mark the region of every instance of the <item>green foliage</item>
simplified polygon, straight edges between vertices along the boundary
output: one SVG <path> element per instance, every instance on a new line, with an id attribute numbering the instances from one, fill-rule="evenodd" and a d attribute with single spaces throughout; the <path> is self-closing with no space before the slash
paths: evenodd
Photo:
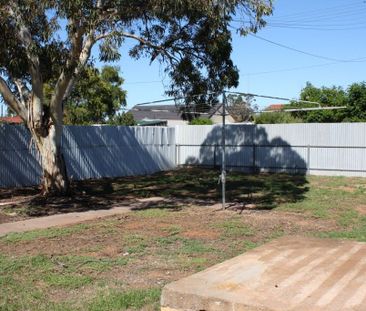
<path id="1" fill-rule="evenodd" d="M 147 57 L 151 62 L 159 61 L 166 65 L 165 70 L 170 76 L 172 83 L 168 91 L 170 95 L 188 95 L 190 103 L 199 102 L 213 102 L 217 95 L 198 95 L 238 85 L 238 71 L 231 59 L 232 51 L 230 25 L 235 14 L 246 15 L 242 24 L 237 25 L 242 35 L 256 31 L 265 25 L 264 17 L 272 14 L 272 0 L 249 1 L 245 0 L 233 0 L 222 2 L 212 2 L 191 0 L 179 1 L 147 1 L 137 4 L 133 1 L 106 1 L 101 7 L 98 1 L 40 1 L 28 0 L 23 2 L 9 1 L 2 1 L 4 8 L 0 14 L 0 31 L 2 35 L 0 46 L 1 57 L 0 62 L 0 70 L 13 87 L 13 78 L 20 78 L 30 82 L 32 75 L 30 71 L 32 60 L 29 53 L 30 49 L 40 61 L 40 72 L 44 82 L 54 81 L 63 72 L 70 76 L 79 65 L 78 59 L 88 39 L 93 38 L 90 48 L 98 43 L 99 59 L 104 62 L 118 61 L 121 56 L 120 48 L 124 45 L 126 37 L 137 43 L 128 49 L 128 54 L 133 58 Z M 23 25 L 29 30 L 32 40 L 28 50 L 17 30 Z"/>
<path id="2" fill-rule="evenodd" d="M 344 121 L 357 122 L 366 122 L 366 81 L 361 83 L 355 83 L 351 85 L 348 89 L 348 107 Z"/>
<path id="3" fill-rule="evenodd" d="M 308 81 L 306 85 L 302 90 L 300 95 L 300 99 L 306 101 L 314 102 L 315 103 L 292 102 L 284 107 L 287 109 L 294 109 L 319 107 L 318 102 L 323 107 L 346 107 L 345 109 L 325 110 L 302 111 L 290 112 L 262 113 L 254 118 L 257 124 L 274 123 L 297 123 L 301 122 L 308 123 L 316 122 L 319 123 L 342 122 L 366 122 L 366 82 L 354 83 L 346 90 L 340 87 L 323 87 L 319 88 L 314 86 Z"/>
<path id="4" fill-rule="evenodd" d="M 206 118 L 196 118 L 192 120 L 188 123 L 191 125 L 212 125 L 213 123 L 214 122 L 210 119 Z"/>
<path id="5" fill-rule="evenodd" d="M 126 116 L 116 117 L 116 113 L 121 107 L 125 105 L 126 92 L 121 89 L 123 81 L 119 74 L 117 67 L 105 66 L 100 70 L 90 67 L 85 69 L 79 78 L 65 104 L 65 113 L 64 120 L 65 124 L 99 124 L 106 123 L 109 119 L 120 121 L 126 120 Z"/>
<path id="6" fill-rule="evenodd" d="M 128 112 L 124 112 L 120 114 L 117 114 L 110 119 L 108 123 L 111 125 L 119 125 L 128 126 L 132 126 L 136 125 L 136 122 L 134 118 L 132 113 Z"/>
<path id="7" fill-rule="evenodd" d="M 286 123 L 300 123 L 304 121 L 300 118 L 294 116 L 289 113 L 283 112 L 263 112 L 255 116 L 255 123 L 258 124 L 265 124 Z"/>
<path id="8" fill-rule="evenodd" d="M 334 87 L 324 87 L 318 88 L 307 82 L 306 86 L 302 90 L 300 96 L 300 100 L 310 101 L 320 103 L 322 107 L 326 107 L 335 106 L 339 107 L 347 105 L 347 93 L 340 87 L 332 86 Z M 320 123 L 325 122 L 341 122 L 344 117 L 344 110 L 321 110 L 317 111 L 296 112 L 290 113 L 295 117 L 303 119 L 305 123 L 312 122 L 316 122 Z M 318 107 L 318 104 L 306 103 L 297 103 L 293 102 L 285 108 L 287 109 L 294 108 L 303 108 Z"/>
<path id="9" fill-rule="evenodd" d="M 135 59 L 146 57 L 152 62 L 160 61 L 171 82 L 167 90 L 168 95 L 185 99 L 185 104 L 193 105 L 204 104 L 206 110 L 215 102 L 223 89 L 238 86 L 239 73 L 231 58 L 232 46 L 231 22 L 239 14 L 243 22 L 235 25 L 242 35 L 256 31 L 265 25 L 264 17 L 272 14 L 272 0 L 257 0 L 199 1 L 195 0 L 173 1 L 169 0 L 133 1 L 78 1 L 73 0 L 55 1 L 37 0 L 11 1 L 1 0 L 0 19 L 0 93 L 8 105 L 25 120 L 31 118 L 33 122 L 27 122 L 42 157 L 47 157 L 51 151 L 55 150 L 57 161 L 42 161 L 44 171 L 53 172 L 43 177 L 44 192 L 67 193 L 69 184 L 64 168 L 60 145 L 63 118 L 66 111 L 65 122 L 71 124 L 103 123 L 114 115 L 123 102 L 125 95 L 119 88 L 121 81 L 108 67 L 100 76 L 89 68 L 84 71 L 85 66 L 94 62 L 90 57 L 94 47 L 99 48 L 99 60 L 103 62 L 118 61 L 122 55 L 121 48 L 125 48 L 125 54 Z M 124 45 L 126 38 L 135 44 Z M 51 85 L 45 95 L 45 83 Z M 50 139 L 50 133 L 55 133 L 55 138 Z M 81 78 L 84 73 L 88 78 Z M 43 143 L 47 138 L 50 143 Z"/>
<path id="10" fill-rule="evenodd" d="M 340 87 L 325 87 L 317 88 L 308 82 L 301 92 L 300 97 L 301 100 L 316 102 L 321 104 L 321 107 L 346 107 L 346 109 L 329 110 L 307 111 L 291 112 L 292 117 L 301 118 L 305 123 L 316 122 L 320 123 L 323 122 L 327 123 L 332 122 L 362 122 L 366 121 L 366 83 L 364 82 L 352 84 L 347 90 Z M 294 102 L 286 106 L 286 109 L 297 108 L 318 107 L 318 104 L 304 103 L 296 103 Z"/>

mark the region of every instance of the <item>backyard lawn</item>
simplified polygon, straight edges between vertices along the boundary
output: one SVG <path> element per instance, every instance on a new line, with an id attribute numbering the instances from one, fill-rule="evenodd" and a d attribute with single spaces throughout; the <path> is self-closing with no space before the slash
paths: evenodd
<path id="1" fill-rule="evenodd" d="M 324 238 L 342 238 L 366 241 L 366 179 L 338 177 L 295 176 L 279 174 L 250 175 L 232 172 L 228 174 L 228 200 L 235 207 L 223 211 L 218 204 L 220 197 L 218 179 L 219 171 L 189 168 L 146 176 L 78 182 L 73 183 L 73 194 L 68 198 L 47 198 L 39 196 L 36 189 L 0 190 L 0 223 L 51 214 L 92 209 L 101 209 L 131 204 L 136 209 L 122 215 L 87 222 L 73 226 L 11 234 L 0 238 L 0 310 L 159 310 L 160 291 L 165 284 L 196 272 L 235 256 L 280 236 L 289 235 L 314 236 Z M 140 198 L 158 197 L 161 199 L 142 204 Z"/>

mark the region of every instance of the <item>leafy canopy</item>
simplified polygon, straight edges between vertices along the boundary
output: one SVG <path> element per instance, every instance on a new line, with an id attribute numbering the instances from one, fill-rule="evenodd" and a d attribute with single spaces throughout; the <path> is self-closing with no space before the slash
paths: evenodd
<path id="1" fill-rule="evenodd" d="M 110 66 L 105 66 L 100 70 L 90 67 L 86 68 L 82 73 L 65 103 L 65 113 L 64 120 L 66 124 L 102 124 L 107 122 L 113 118 L 116 114 L 126 103 L 126 92 L 121 89 L 121 86 L 124 80 L 119 76 L 118 68 Z"/>
<path id="2" fill-rule="evenodd" d="M 132 113 L 130 112 L 123 112 L 119 114 L 117 114 L 111 118 L 108 122 L 108 124 L 113 125 L 133 126 L 136 125 L 136 122 Z"/>
<path id="3" fill-rule="evenodd" d="M 318 107 L 318 102 L 323 107 L 345 107 L 345 109 L 327 110 L 300 111 L 292 112 L 271 112 L 273 113 L 263 112 L 255 118 L 256 123 L 296 123 L 301 122 L 308 123 L 317 122 L 321 123 L 338 122 L 366 122 L 366 82 L 354 83 L 345 89 L 341 87 L 334 86 L 330 87 L 316 87 L 309 82 L 306 85 L 302 90 L 300 95 L 300 99 L 306 101 L 315 102 L 311 103 L 293 102 L 285 106 L 285 109 L 314 107 Z"/>
<path id="4" fill-rule="evenodd" d="M 213 123 L 214 122 L 210 119 L 206 118 L 196 118 L 192 120 L 189 123 L 189 125 L 212 125 Z"/>
<path id="5" fill-rule="evenodd" d="M 230 0 L 226 1 L 208 0 L 145 0 L 137 1 L 115 0 L 0 0 L 0 32 L 2 36 L 0 43 L 0 74 L 4 77 L 14 95 L 19 98 L 23 96 L 19 90 L 19 81 L 33 92 L 43 99 L 43 95 L 35 80 L 48 83 L 55 88 L 51 105 L 58 105 L 61 97 L 65 98 L 73 84 L 73 78 L 80 74 L 80 67 L 85 65 L 91 54 L 91 48 L 98 42 L 99 60 L 108 62 L 117 60 L 121 57 L 120 50 L 126 40 L 131 40 L 136 43 L 129 51 L 129 55 L 134 58 L 147 57 L 152 61 L 162 62 L 172 81 L 167 93 L 174 96 L 188 96 L 187 103 L 212 102 L 222 89 L 238 86 L 238 70 L 231 60 L 231 40 L 230 23 L 235 16 L 243 21 L 242 26 L 239 30 L 242 34 L 252 31 L 256 31 L 265 24 L 263 17 L 272 13 L 272 0 Z"/>

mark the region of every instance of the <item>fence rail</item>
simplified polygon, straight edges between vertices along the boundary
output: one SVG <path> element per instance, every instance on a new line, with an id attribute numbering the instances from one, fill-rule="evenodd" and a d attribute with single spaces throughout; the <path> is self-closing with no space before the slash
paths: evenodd
<path id="1" fill-rule="evenodd" d="M 267 125 L 228 125 L 226 137 L 226 152 L 227 166 L 232 168 L 241 169 L 245 171 L 297 172 L 320 175 L 362 176 L 366 178 L 366 123 L 318 124 L 289 124 Z M 191 164 L 209 166 L 221 166 L 221 125 L 194 127 L 180 126 L 176 128 L 176 139 L 178 158 L 178 165 Z"/>
<path id="2" fill-rule="evenodd" d="M 163 170 L 169 170 L 181 165 L 221 166 L 221 125 L 214 126 L 178 126 L 174 128 L 160 127 L 123 127 L 101 126 L 65 126 L 62 139 L 62 147 L 69 176 L 74 179 L 83 179 L 148 174 Z M 228 125 L 226 139 L 226 158 L 228 167 L 250 172 L 263 171 L 302 173 L 325 175 L 358 176 L 366 177 L 366 123 L 343 123 L 339 124 L 291 124 L 269 125 Z M 24 126 L 0 125 L 0 187 L 7 187 L 37 185 L 40 181 L 41 173 L 40 157 L 31 141 L 29 131 Z"/>

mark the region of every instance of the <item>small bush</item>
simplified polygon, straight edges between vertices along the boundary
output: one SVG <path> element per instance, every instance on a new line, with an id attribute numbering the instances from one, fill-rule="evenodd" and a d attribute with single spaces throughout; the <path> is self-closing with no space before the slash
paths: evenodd
<path id="1" fill-rule="evenodd" d="M 194 119 L 188 124 L 193 125 L 213 125 L 213 121 L 211 119 L 201 118 L 197 118 L 195 119 Z"/>

